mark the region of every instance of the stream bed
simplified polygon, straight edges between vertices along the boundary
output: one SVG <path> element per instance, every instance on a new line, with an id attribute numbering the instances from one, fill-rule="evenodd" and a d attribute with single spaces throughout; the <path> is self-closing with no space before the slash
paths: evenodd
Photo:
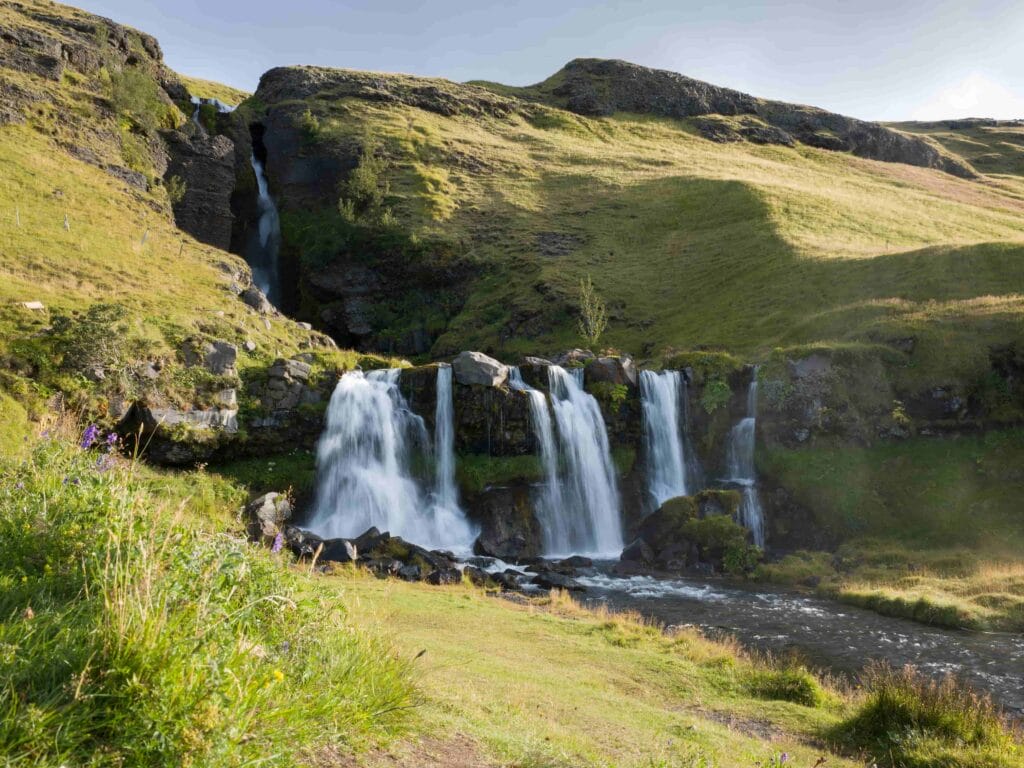
<path id="1" fill-rule="evenodd" d="M 611 563 L 595 563 L 599 574 L 577 579 L 588 588 L 579 599 L 589 605 L 604 603 L 615 609 L 631 609 L 670 626 L 697 626 L 710 634 L 729 633 L 751 648 L 778 653 L 796 650 L 814 666 L 849 675 L 857 672 L 871 659 L 882 659 L 897 667 L 909 664 L 937 678 L 951 673 L 988 692 L 1015 717 L 1024 717 L 1024 635 L 936 628 L 768 585 L 738 585 L 716 580 L 684 577 L 665 579 L 643 576 L 620 577 L 609 574 Z"/>

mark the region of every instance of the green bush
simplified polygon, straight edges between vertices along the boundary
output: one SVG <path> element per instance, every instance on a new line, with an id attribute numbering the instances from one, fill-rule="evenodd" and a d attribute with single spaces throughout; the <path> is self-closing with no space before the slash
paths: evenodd
<path id="1" fill-rule="evenodd" d="M 716 377 L 709 380 L 705 383 L 700 400 L 702 406 L 706 413 L 710 414 L 723 407 L 727 406 L 732 396 L 731 388 L 725 379 Z"/>
<path id="2" fill-rule="evenodd" d="M 339 185 L 339 198 L 338 209 L 343 219 L 348 222 L 384 226 L 391 222 L 392 214 L 384 205 L 385 199 L 390 190 L 386 174 L 387 164 L 383 158 L 377 156 L 376 145 L 368 142 L 362 151 L 357 165 Z"/>
<path id="3" fill-rule="evenodd" d="M 129 118 L 140 128 L 149 133 L 167 122 L 168 107 L 161 98 L 159 86 L 153 77 L 143 70 L 130 67 L 109 73 L 109 95 L 111 103 L 116 112 Z"/>
<path id="4" fill-rule="evenodd" d="M 83 312 L 72 316 L 58 315 L 53 318 L 52 331 L 64 369 L 79 373 L 86 373 L 98 369 L 105 371 L 123 371 L 127 361 L 129 327 L 127 323 L 128 311 L 123 305 L 116 303 L 96 303 Z"/>
<path id="5" fill-rule="evenodd" d="M 920 674 L 910 666 L 896 671 L 885 663 L 874 662 L 866 668 L 860 681 L 866 694 L 855 712 L 838 727 L 836 735 L 852 745 L 869 753 L 882 765 L 912 768 L 952 765 L 966 765 L 959 756 L 965 747 L 982 752 L 986 757 L 972 760 L 971 765 L 1020 765 L 1014 758 L 1020 751 L 1002 713 L 987 695 L 979 694 L 950 676 L 937 682 Z"/>
<path id="6" fill-rule="evenodd" d="M 809 707 L 819 707 L 827 701 L 827 695 L 817 677 L 803 665 L 788 665 L 751 671 L 746 687 L 752 695 L 763 699 L 787 701 Z"/>
<path id="7" fill-rule="evenodd" d="M 0 751 L 9 765 L 232 766 L 256 763 L 279 766 L 303 762 L 303 752 L 324 744 L 349 744 L 371 731 L 387 731 L 401 724 L 398 713 L 410 703 L 408 671 L 381 642 L 352 630 L 340 605 L 272 555 L 232 537 L 184 527 L 158 506 L 129 466 L 106 448 L 76 448 L 55 439 L 40 443 L 29 461 L 0 469 Z"/>

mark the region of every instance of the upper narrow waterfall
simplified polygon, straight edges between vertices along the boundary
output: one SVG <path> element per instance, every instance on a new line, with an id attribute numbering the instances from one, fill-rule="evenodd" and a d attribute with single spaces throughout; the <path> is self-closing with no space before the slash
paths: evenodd
<path id="1" fill-rule="evenodd" d="M 641 398 L 644 418 L 644 430 L 647 455 L 648 490 L 656 505 L 660 505 L 668 499 L 687 494 L 687 463 L 683 430 L 682 411 L 683 381 L 679 371 L 640 371 Z"/>
<path id="2" fill-rule="evenodd" d="M 747 415 L 731 430 L 728 451 L 728 464 L 729 480 L 742 486 L 742 498 L 740 510 L 741 523 L 751 531 L 756 545 L 763 548 L 765 539 L 763 514 L 756 482 L 756 470 L 754 460 L 756 435 L 757 387 L 757 375 L 756 369 L 748 390 L 747 407 Z"/>
<path id="3" fill-rule="evenodd" d="M 355 537 L 373 525 L 424 546 L 467 550 L 475 534 L 457 506 L 447 507 L 439 503 L 427 504 L 410 471 L 410 460 L 414 449 L 430 450 L 424 421 L 409 409 L 398 388 L 400 370 L 393 369 L 368 373 L 350 372 L 343 375 L 334 391 L 328 409 L 326 426 L 318 447 L 318 487 L 310 529 L 325 537 Z"/>
<path id="4" fill-rule="evenodd" d="M 582 389 L 582 370 L 571 374 L 559 366 L 549 366 L 548 372 L 552 406 L 557 426 L 561 454 L 565 467 L 558 506 L 540 511 L 544 527 L 545 547 L 548 554 L 589 553 L 603 555 L 618 554 L 623 547 L 620 514 L 620 499 L 605 426 L 597 401 Z"/>
<path id="5" fill-rule="evenodd" d="M 280 303 L 279 253 L 281 239 L 279 214 L 275 203 L 269 193 L 269 188 L 263 165 L 254 153 L 251 157 L 251 163 L 257 180 L 259 217 L 258 224 L 258 237 L 247 250 L 246 258 L 252 269 L 254 281 L 272 303 L 276 305 Z"/>

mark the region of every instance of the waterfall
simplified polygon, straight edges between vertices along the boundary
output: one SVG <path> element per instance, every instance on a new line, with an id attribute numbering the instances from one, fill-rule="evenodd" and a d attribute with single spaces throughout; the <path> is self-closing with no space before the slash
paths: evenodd
<path id="1" fill-rule="evenodd" d="M 742 487 L 742 497 L 740 509 L 740 522 L 752 532 L 754 543 L 762 548 L 765 540 L 763 514 L 756 482 L 756 469 L 754 459 L 756 435 L 757 387 L 757 373 L 755 369 L 748 391 L 747 404 L 747 416 L 738 422 L 731 430 L 727 456 L 729 481 Z"/>
<path id="2" fill-rule="evenodd" d="M 449 508 L 439 503 L 427 504 L 410 470 L 410 461 L 414 450 L 430 448 L 423 420 L 410 410 L 398 387 L 400 370 L 394 369 L 368 373 L 350 372 L 343 375 L 335 388 L 328 409 L 326 427 L 318 446 L 318 487 L 309 529 L 326 538 L 357 536 L 372 525 L 423 546 L 469 549 L 475 533 L 456 504 Z"/>
<path id="3" fill-rule="evenodd" d="M 451 511 L 459 511 L 458 493 L 455 476 L 452 369 L 450 365 L 443 364 L 438 367 L 436 393 L 434 450 L 435 454 L 435 506 Z"/>
<path id="4" fill-rule="evenodd" d="M 554 531 L 556 526 L 552 517 L 565 507 L 559 475 L 559 457 L 553 424 L 546 394 L 524 383 L 519 367 L 511 367 L 509 377 L 509 387 L 528 394 L 531 424 L 540 455 L 541 462 L 544 473 L 544 483 L 535 502 L 539 520 L 544 531 Z M 545 540 L 548 546 L 554 537 L 545 534 Z"/>
<path id="5" fill-rule="evenodd" d="M 684 385 L 680 371 L 640 371 L 641 400 L 644 419 L 645 444 L 647 452 L 648 490 L 657 507 L 672 497 L 687 495 L 687 466 L 681 409 Z"/>
<path id="6" fill-rule="evenodd" d="M 622 549 L 622 540 L 619 495 L 604 421 L 596 400 L 582 389 L 582 368 L 571 373 L 558 366 L 549 366 L 548 371 L 552 407 L 557 425 L 560 453 L 566 469 L 561 482 L 560 505 L 540 510 L 544 530 L 547 554 L 588 553 L 603 555 L 617 555 Z"/>
<path id="7" fill-rule="evenodd" d="M 250 156 L 258 187 L 258 239 L 250 244 L 247 254 L 247 260 L 252 269 L 254 281 L 272 303 L 276 305 L 280 302 L 278 258 L 281 238 L 279 214 L 270 193 L 263 165 L 254 153 Z"/>

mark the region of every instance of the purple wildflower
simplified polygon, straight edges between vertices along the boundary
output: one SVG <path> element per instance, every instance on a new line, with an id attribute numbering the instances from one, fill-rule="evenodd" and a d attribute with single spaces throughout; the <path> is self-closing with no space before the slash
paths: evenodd
<path id="1" fill-rule="evenodd" d="M 95 465 L 98 472 L 105 472 L 113 466 L 113 458 L 108 454 L 101 454 L 97 459 Z"/>
<path id="2" fill-rule="evenodd" d="M 93 423 L 87 427 L 82 436 L 80 447 L 84 449 L 88 449 L 96 442 L 99 432 L 99 427 Z"/>
<path id="3" fill-rule="evenodd" d="M 271 553 L 276 553 L 280 552 L 283 547 L 284 540 L 282 532 L 278 532 L 275 537 L 271 549 Z"/>
<path id="4" fill-rule="evenodd" d="M 113 449 L 118 441 L 118 436 L 116 432 L 112 432 L 107 435 L 106 444 L 109 448 Z"/>
<path id="5" fill-rule="evenodd" d="M 789 756 L 787 752 L 783 752 L 780 756 L 779 760 L 779 764 L 781 765 L 787 763 L 789 759 Z"/>

